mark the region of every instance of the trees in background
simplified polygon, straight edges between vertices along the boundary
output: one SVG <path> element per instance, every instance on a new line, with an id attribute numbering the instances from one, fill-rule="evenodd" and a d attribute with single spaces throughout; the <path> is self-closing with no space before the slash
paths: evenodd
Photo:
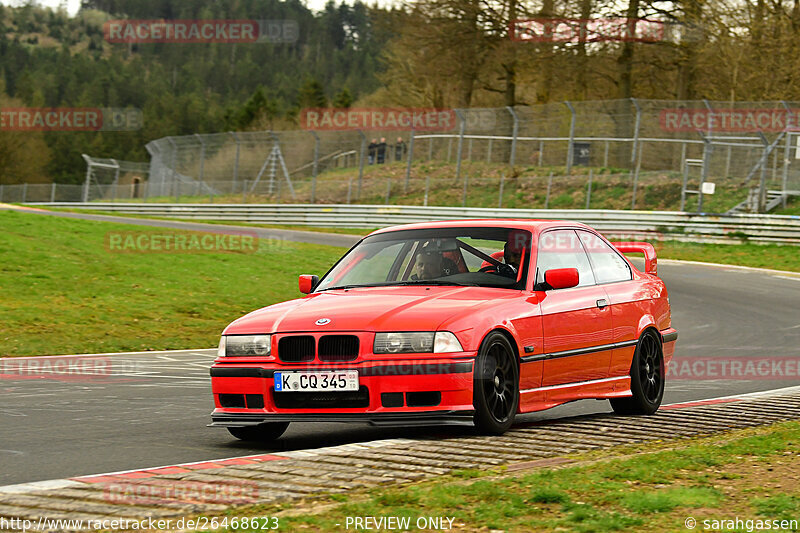
<path id="1" fill-rule="evenodd" d="M 240 129 L 296 128 L 297 111 L 303 107 L 375 105 L 454 107 L 510 106 L 576 100 L 623 98 L 742 100 L 800 100 L 800 0 L 413 0 L 400 7 L 384 8 L 328 2 L 318 14 L 310 11 L 298 0 L 85 0 L 77 17 L 35 6 L 0 7 L 0 91 L 24 106 L 73 107 L 133 107 L 143 110 L 145 127 L 136 131 L 119 132 L 47 133 L 21 137 L 2 132 L 7 148 L 45 157 L 18 156 L 31 163 L 32 173 L 65 182 L 81 180 L 85 168 L 79 154 L 137 160 L 147 160 L 144 144 L 158 137 Z M 217 44 L 109 44 L 103 37 L 103 22 L 116 18 L 244 19 L 296 21 L 300 39 L 292 43 Z M 508 26 L 514 19 L 539 18 L 658 20 L 666 23 L 664 37 L 647 43 L 630 40 L 597 40 L 583 30 L 573 39 L 547 39 L 537 42 L 511 41 Z M 618 134 L 625 135 L 629 106 L 619 112 Z M 0 165 L 0 182 L 10 177 Z"/>
<path id="2" fill-rule="evenodd" d="M 292 128 L 298 109 L 311 102 L 323 105 L 344 91 L 345 104 L 372 92 L 381 85 L 376 76 L 379 54 L 391 31 L 373 28 L 383 12 L 358 3 L 351 5 L 329 3 L 321 13 L 314 14 L 299 1 L 249 0 L 83 0 L 83 9 L 75 17 L 31 4 L 13 8 L 0 6 L 0 77 L 5 86 L 4 93 L 28 107 L 139 108 L 144 114 L 144 128 L 136 131 L 81 132 L 49 132 L 41 134 L 51 155 L 45 174 L 60 182 L 82 181 L 86 166 L 79 154 L 134 160 L 147 160 L 146 143 L 159 137 L 241 129 Z M 119 18 L 142 19 L 220 19 L 291 20 L 299 25 L 299 39 L 292 43 L 200 44 L 110 44 L 104 40 L 103 23 Z"/>
<path id="3" fill-rule="evenodd" d="M 407 4 L 395 38 L 389 42 L 385 56 L 387 71 L 379 76 L 387 86 L 381 93 L 391 99 L 408 93 L 417 105 L 473 106 L 495 106 L 589 99 L 626 98 L 746 100 L 777 99 L 800 99 L 800 54 L 800 0 L 626 0 L 622 2 L 607 0 L 416 0 Z M 666 22 L 663 38 L 650 42 L 586 39 L 580 31 L 573 40 L 546 39 L 538 42 L 512 42 L 508 35 L 508 23 L 516 18 L 623 19 L 646 19 Z"/>

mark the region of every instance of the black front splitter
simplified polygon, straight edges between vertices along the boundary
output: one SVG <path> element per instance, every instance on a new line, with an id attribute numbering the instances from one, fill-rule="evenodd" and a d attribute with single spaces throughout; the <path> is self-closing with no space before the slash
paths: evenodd
<path id="1" fill-rule="evenodd" d="M 433 411 L 406 413 L 312 413 L 292 414 L 270 413 L 234 413 L 212 414 L 212 423 L 207 427 L 240 427 L 255 426 L 263 423 L 276 422 L 332 422 L 367 423 L 374 426 L 392 426 L 401 427 L 447 425 L 472 426 L 473 422 L 474 410 L 466 411 Z"/>

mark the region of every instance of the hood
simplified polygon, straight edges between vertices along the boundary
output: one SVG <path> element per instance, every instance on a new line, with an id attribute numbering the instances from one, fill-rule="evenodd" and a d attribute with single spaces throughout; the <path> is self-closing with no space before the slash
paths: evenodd
<path id="1" fill-rule="evenodd" d="M 499 304 L 504 299 L 517 295 L 518 291 L 505 289 L 474 287 L 419 287 L 397 286 L 328 291 L 312 294 L 307 297 L 270 306 L 253 312 L 235 321 L 225 329 L 225 334 L 246 334 L 288 332 L 345 331 L 433 331 L 446 322 L 462 314 L 474 312 L 475 308 Z M 314 323 L 321 318 L 331 319 L 329 323 L 320 327 Z"/>

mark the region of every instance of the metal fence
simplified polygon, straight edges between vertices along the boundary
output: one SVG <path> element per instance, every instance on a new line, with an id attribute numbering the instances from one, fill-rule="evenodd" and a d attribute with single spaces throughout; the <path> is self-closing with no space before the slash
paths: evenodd
<path id="1" fill-rule="evenodd" d="M 627 208 L 725 211 L 734 208 L 762 211 L 784 203 L 800 189 L 800 131 L 797 118 L 798 102 L 734 102 L 646 100 L 634 99 L 559 103 L 525 107 L 455 109 L 456 119 L 450 131 L 304 131 L 240 132 L 168 137 L 149 142 L 146 147 L 151 157 L 145 181 L 136 187 L 114 168 L 114 160 L 89 162 L 83 199 L 167 201 L 178 199 L 234 201 L 233 195 L 247 201 L 330 203 L 375 202 L 378 195 L 387 198 L 386 203 L 407 202 L 425 205 L 442 201 L 438 186 L 467 190 L 465 203 L 448 198 L 451 205 L 476 205 L 468 191 L 502 199 L 514 192 L 526 196 L 520 183 L 550 181 L 550 189 L 557 189 L 579 177 L 581 191 L 591 191 L 590 180 L 628 180 L 622 186 Z M 730 125 L 734 114 L 749 112 L 772 119 Z M 703 128 L 672 119 L 693 114 L 704 118 Z M 653 191 L 660 188 L 667 196 L 678 196 L 677 205 L 664 206 Z M 716 197 L 711 195 L 706 184 L 714 184 Z M 486 179 L 486 188 L 474 185 Z M 145 174 L 140 167 L 130 172 Z"/>

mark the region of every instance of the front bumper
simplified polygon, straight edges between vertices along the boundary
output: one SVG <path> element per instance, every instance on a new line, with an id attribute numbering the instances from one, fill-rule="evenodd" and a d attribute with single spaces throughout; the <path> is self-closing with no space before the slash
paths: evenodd
<path id="1" fill-rule="evenodd" d="M 215 404 L 211 427 L 245 427 L 267 422 L 364 422 L 378 426 L 401 426 L 449 424 L 464 425 L 471 424 L 474 413 L 472 388 L 475 353 L 462 353 L 455 357 L 431 357 L 345 363 L 323 365 L 318 362 L 307 364 L 260 363 L 254 364 L 218 362 L 211 368 L 212 386 Z M 327 371 L 358 370 L 361 390 L 348 393 L 332 391 L 321 393 L 274 392 L 274 372 L 279 371 Z M 240 403 L 231 407 L 231 399 Z"/>

